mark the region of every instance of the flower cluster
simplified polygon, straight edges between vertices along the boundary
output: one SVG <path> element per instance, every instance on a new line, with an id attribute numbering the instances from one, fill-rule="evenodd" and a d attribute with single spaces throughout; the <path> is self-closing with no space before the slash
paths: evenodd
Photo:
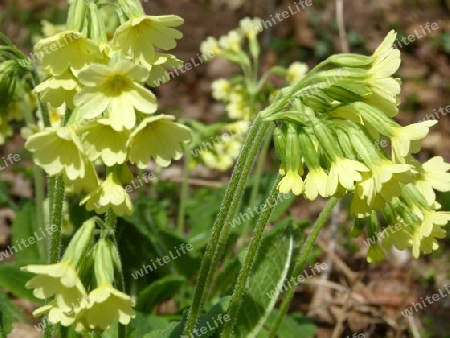
<path id="1" fill-rule="evenodd" d="M 174 16 L 151 17 L 136 9 L 132 11 L 126 6 L 129 19 L 117 28 L 111 40 L 108 40 L 103 18 L 96 4 L 76 0 L 71 6 L 67 29 L 39 41 L 35 47 L 36 54 L 41 55 L 41 65 L 51 76 L 35 88 L 43 102 L 50 104 L 52 108 L 66 107 L 65 122 L 53 125 L 30 136 L 26 143 L 26 148 L 33 153 L 35 162 L 51 176 L 63 175 L 67 185 L 72 186 L 75 191 L 86 190 L 89 194 L 81 203 L 100 214 L 111 208 L 119 215 L 133 213 L 127 192 L 121 187 L 132 177 L 128 172 L 127 162 L 144 169 L 151 158 L 162 166 L 168 166 L 173 159 L 178 159 L 182 156 L 184 143 L 190 141 L 190 130 L 174 121 L 174 117 L 170 115 L 156 115 L 157 104 L 155 95 L 145 86 L 155 68 L 164 64 L 161 59 L 168 60 L 167 54 L 157 52 L 156 48 L 166 50 L 174 48 L 181 33 L 173 28 L 183 22 L 181 18 Z M 106 181 L 99 182 L 95 169 L 94 163 L 103 163 L 111 169 Z"/>
<path id="2" fill-rule="evenodd" d="M 400 248 L 412 247 L 414 256 L 418 256 L 420 251 L 428 253 L 437 248 L 436 238 L 443 238 L 445 232 L 442 228 L 450 218 L 449 213 L 440 211 L 433 190 L 450 191 L 450 165 L 443 162 L 442 158 L 433 158 L 423 166 L 411 156 L 420 150 L 420 142 L 427 134 L 436 121 L 427 121 L 402 127 L 392 119 L 398 112 L 400 80 L 392 77 L 400 65 L 400 52 L 392 47 L 397 35 L 391 31 L 371 57 L 351 54 L 334 55 L 300 81 L 299 90 L 293 84 L 290 90 L 296 93 L 286 103 L 281 112 L 263 112 L 264 119 L 280 122 L 275 131 L 275 147 L 282 162 L 280 173 L 284 176 L 279 184 L 279 192 L 284 193 L 292 192 L 313 201 L 318 197 L 339 197 L 348 193 L 352 195 L 350 211 L 353 217 L 366 219 L 371 225 L 372 232 L 381 231 L 379 227 L 376 212 L 380 210 L 389 224 L 403 223 L 405 228 L 382 241 L 385 249 L 393 245 Z M 375 261 L 384 257 L 383 251 L 375 244 L 369 251 L 369 261 Z M 382 137 L 390 140 L 392 151 L 389 156 L 379 145 Z"/>
<path id="3" fill-rule="evenodd" d="M 51 324 L 72 325 L 78 332 L 105 330 L 116 320 L 125 325 L 134 317 L 133 302 L 120 285 L 122 269 L 113 234 L 116 216 L 130 215 L 133 211 L 131 200 L 123 185 L 133 180 L 129 164 L 144 170 L 152 158 L 159 166 L 166 167 L 183 156 L 184 146 L 192 138 L 189 128 L 175 122 L 175 116 L 157 114 L 157 101 L 154 93 L 146 87 L 156 74 L 163 72 L 177 58 L 164 52 L 174 48 L 182 34 L 175 28 L 184 22 L 179 16 L 146 16 L 138 0 L 118 2 L 122 23 L 110 31 L 113 26 L 105 27 L 106 18 L 95 1 L 72 0 L 66 27 L 49 27 L 44 38 L 35 43 L 35 55 L 39 56 L 41 74 L 48 78 L 34 88 L 41 102 L 50 106 L 49 120 L 25 131 L 28 136 L 25 146 L 33 154 L 34 162 L 51 177 L 62 177 L 69 190 L 77 194 L 84 193 L 80 203 L 89 211 L 107 215 L 105 223 L 98 218 L 87 221 L 72 239 L 61 261 L 57 264 L 24 266 L 23 270 L 37 274 L 26 286 L 33 289 L 36 297 L 42 299 L 53 298 L 48 304 L 35 311 L 36 316 L 47 314 Z M 96 168 L 102 165 L 106 176 L 100 181 Z M 97 223 L 102 229 L 99 240 L 93 238 Z"/>
<path id="4" fill-rule="evenodd" d="M 134 303 L 129 296 L 118 290 L 114 286 L 117 279 L 117 271 L 121 271 L 121 264 L 116 247 L 111 240 L 104 235 L 94 244 L 94 232 L 96 228 L 96 222 L 92 218 L 84 223 L 76 233 L 69 245 L 60 263 L 49 265 L 30 265 L 22 268 L 22 270 L 36 274 L 25 286 L 32 289 L 35 296 L 40 299 L 54 298 L 50 303 L 39 308 L 32 314 L 36 316 L 48 315 L 49 321 L 53 324 L 60 323 L 65 326 L 72 325 L 78 332 L 91 331 L 99 331 L 107 329 L 116 319 L 122 324 L 127 325 L 135 315 L 133 308 Z"/>
<path id="5" fill-rule="evenodd" d="M 217 39 L 210 37 L 202 43 L 201 48 L 203 55 L 213 55 L 221 57 L 241 67 L 243 76 L 237 76 L 230 80 L 223 78 L 215 79 L 212 84 L 212 95 L 214 99 L 224 104 L 226 108 L 226 117 L 229 122 L 221 126 L 217 132 L 221 135 L 225 135 L 230 131 L 234 136 L 221 142 L 216 142 L 210 147 L 203 147 L 200 151 L 199 162 L 203 163 L 212 169 L 225 170 L 229 169 L 238 155 L 244 141 L 247 130 L 235 133 L 236 126 L 247 125 L 252 122 L 258 112 L 269 103 L 276 91 L 276 87 L 268 81 L 268 77 L 273 73 L 284 77 L 287 83 L 291 84 L 295 83 L 304 77 L 308 69 L 306 65 L 300 62 L 295 62 L 286 69 L 280 66 L 274 67 L 259 79 L 258 59 L 260 55 L 260 48 L 257 38 L 262 29 L 262 21 L 258 18 L 250 18 L 246 17 L 240 21 L 240 27 Z M 248 43 L 248 51 L 244 46 Z M 196 130 L 201 134 L 202 130 Z"/>

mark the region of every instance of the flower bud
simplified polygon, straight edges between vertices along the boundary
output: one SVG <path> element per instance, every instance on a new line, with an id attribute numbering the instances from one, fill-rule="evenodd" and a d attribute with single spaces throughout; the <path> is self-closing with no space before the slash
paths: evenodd
<path id="1" fill-rule="evenodd" d="M 341 82 L 339 83 L 328 87 L 323 90 L 328 96 L 338 101 L 345 103 L 349 103 L 357 101 L 363 101 L 364 97 L 369 95 L 373 92 L 370 89 L 370 87 L 361 83 L 356 84 L 347 82 Z"/>
<path id="2" fill-rule="evenodd" d="M 106 43 L 107 40 L 105 24 L 98 7 L 96 4 L 91 2 L 89 5 L 89 20 L 90 18 L 89 27 L 89 38 L 98 43 Z"/>
<path id="3" fill-rule="evenodd" d="M 85 24 L 85 20 L 87 13 L 87 4 L 86 0 L 74 0 L 69 8 L 67 24 L 67 30 L 73 30 L 81 32 L 84 26 L 88 26 Z"/>
<path id="4" fill-rule="evenodd" d="M 286 146 L 286 138 L 282 129 L 282 128 L 277 126 L 274 131 L 274 144 L 276 152 L 279 158 L 282 162 L 285 162 Z"/>
<path id="5" fill-rule="evenodd" d="M 114 282 L 114 261 L 113 257 L 112 252 L 114 245 L 111 241 L 105 238 L 100 238 L 95 247 L 94 252 L 94 273 L 97 284 L 98 287 L 104 284 L 108 284 L 112 285 Z"/>
<path id="6" fill-rule="evenodd" d="M 74 236 L 70 242 L 62 259 L 63 263 L 65 261 L 71 262 L 75 266 L 77 266 L 79 262 L 85 258 L 86 253 L 93 242 L 94 235 L 94 231 L 96 226 L 95 222 L 93 218 L 91 218 L 83 223 L 79 230 L 76 232 Z"/>
<path id="7" fill-rule="evenodd" d="M 346 67 L 344 66 L 353 67 L 361 67 L 368 66 L 373 62 L 374 58 L 362 55 L 355 54 L 349 53 L 344 53 L 340 54 L 334 55 L 328 58 L 329 62 L 339 66 Z"/>

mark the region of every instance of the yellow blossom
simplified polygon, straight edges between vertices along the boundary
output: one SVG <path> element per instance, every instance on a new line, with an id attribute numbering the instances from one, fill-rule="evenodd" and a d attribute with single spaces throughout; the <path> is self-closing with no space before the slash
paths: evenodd
<path id="1" fill-rule="evenodd" d="M 80 140 L 74 130 L 70 127 L 64 127 L 62 128 L 48 128 L 45 130 L 29 137 L 25 145 L 28 150 L 34 154 L 34 160 L 36 164 L 40 166 L 51 176 L 64 173 L 67 178 L 72 181 L 85 177 L 86 169 L 86 163 L 87 159 L 83 152 L 83 148 Z"/>
<path id="2" fill-rule="evenodd" d="M 327 181 L 326 194 L 328 196 L 333 196 L 338 190 L 339 184 L 344 188 L 348 190 L 353 190 L 355 182 L 362 180 L 361 172 L 368 172 L 369 170 L 365 165 L 357 161 L 346 159 L 340 157 L 336 157 L 332 162 Z"/>
<path id="3" fill-rule="evenodd" d="M 41 66 L 50 68 L 54 75 L 60 74 L 67 70 L 69 66 L 77 70 L 94 61 L 103 57 L 97 44 L 80 33 L 75 31 L 64 31 L 51 37 L 40 40 L 34 47 L 36 53 L 40 56 Z"/>
<path id="4" fill-rule="evenodd" d="M 182 157 L 184 150 L 184 144 L 190 141 L 191 137 L 189 128 L 177 123 L 171 121 L 176 117 L 168 115 L 157 115 L 143 120 L 139 126 L 133 131 L 128 142 L 129 156 L 130 162 L 137 165 L 140 169 L 145 169 L 150 159 L 153 158 L 158 165 L 165 167 L 169 165 L 172 159 L 178 160 Z"/>
<path id="5" fill-rule="evenodd" d="M 38 275 L 27 282 L 26 287 L 29 288 L 33 288 L 33 294 L 40 299 L 45 299 L 57 294 L 56 300 L 57 306 L 64 312 L 68 312 L 80 309 L 86 296 L 86 291 L 81 281 L 78 276 L 74 266 L 70 262 L 64 261 L 60 263 L 48 265 L 31 265 L 21 268 L 22 271 L 30 272 Z"/>
<path id="6" fill-rule="evenodd" d="M 136 121 L 135 109 L 146 114 L 151 114 L 155 112 L 157 107 L 156 99 L 153 93 L 142 86 L 139 82 L 145 82 L 148 76 L 148 72 L 146 68 L 135 64 L 128 60 L 121 60 L 109 65 L 93 64 L 83 70 L 78 74 L 78 78 L 84 87 L 74 98 L 75 105 L 80 107 L 83 117 L 87 119 L 96 117 L 107 111 L 111 126 L 114 130 L 119 131 L 123 129 L 131 129 L 135 127 Z"/>
<path id="7" fill-rule="evenodd" d="M 89 301 L 86 307 L 77 317 L 74 325 L 76 330 L 80 332 L 87 330 L 106 330 L 113 322 L 117 320 L 124 325 L 128 325 L 131 319 L 135 317 L 136 314 L 133 308 L 134 304 L 129 296 L 119 291 L 109 284 L 104 284 L 99 286 L 89 293 Z"/>
<path id="8" fill-rule="evenodd" d="M 156 61 L 156 55 L 155 47 L 165 50 L 169 50 L 176 47 L 176 40 L 181 38 L 184 35 L 179 31 L 173 28 L 183 24 L 184 20 L 180 17 L 173 15 L 168 15 L 164 16 L 147 16 L 133 17 L 116 29 L 112 45 L 114 50 L 120 50 L 126 55 L 130 55 L 135 62 L 139 62 L 143 65 L 150 66 Z"/>
<path id="9" fill-rule="evenodd" d="M 91 161 L 96 161 L 100 156 L 102 160 L 109 168 L 117 164 L 121 164 L 126 161 L 127 151 L 126 145 L 129 135 L 129 131 L 125 130 L 119 132 L 114 130 L 110 125 L 109 119 L 100 119 L 95 122 L 95 124 L 85 132 L 83 139 L 83 144 L 87 155 Z"/>
<path id="10" fill-rule="evenodd" d="M 309 68 L 306 64 L 299 62 L 293 62 L 289 67 L 287 71 L 286 78 L 287 76 L 287 81 L 291 84 L 297 83 L 299 81 L 304 78 L 307 73 Z"/>
<path id="11" fill-rule="evenodd" d="M 432 158 L 426 162 L 421 166 L 422 171 L 420 174 L 419 178 L 416 182 L 416 187 L 422 194 L 430 205 L 435 201 L 436 197 L 434 190 L 437 190 L 442 192 L 446 192 L 450 191 L 450 173 L 448 172 L 450 169 L 450 164 L 445 162 L 443 158 L 438 156 Z"/>
<path id="12" fill-rule="evenodd" d="M 404 127 L 400 126 L 392 128 L 392 134 L 391 138 L 392 144 L 392 151 L 394 162 L 399 163 L 404 163 L 404 158 L 414 152 L 416 152 L 421 148 L 417 149 L 417 144 L 413 141 L 418 141 L 423 139 L 429 132 L 429 128 L 438 122 L 434 120 L 432 121 L 426 121 L 418 123 L 411 124 Z"/>
<path id="13" fill-rule="evenodd" d="M 74 104 L 73 99 L 79 88 L 79 86 L 76 80 L 70 71 L 71 70 L 67 70 L 61 74 L 56 75 L 41 83 L 35 87 L 35 91 L 41 95 L 41 100 L 45 103 L 50 103 L 54 107 L 59 107 L 65 103 L 70 109 L 74 109 Z"/>
<path id="14" fill-rule="evenodd" d="M 305 179 L 305 184 L 304 195 L 307 199 L 312 201 L 316 199 L 318 195 L 325 197 L 326 195 L 327 178 L 328 178 L 327 174 L 322 168 L 318 167 L 316 168 L 311 168 Z"/>
<path id="15" fill-rule="evenodd" d="M 111 208 L 116 215 L 121 216 L 125 214 L 130 215 L 133 213 L 133 206 L 131 202 L 130 197 L 113 173 L 111 173 L 102 184 L 101 184 L 80 202 L 80 206 L 86 204 L 86 209 L 90 211 L 94 210 L 97 214 L 102 214 Z"/>

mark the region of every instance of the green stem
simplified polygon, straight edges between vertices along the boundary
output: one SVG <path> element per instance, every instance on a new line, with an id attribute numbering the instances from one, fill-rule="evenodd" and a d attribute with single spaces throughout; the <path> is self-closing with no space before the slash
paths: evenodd
<path id="1" fill-rule="evenodd" d="M 50 264 L 54 264 L 58 262 L 60 257 L 60 245 L 61 229 L 63 221 L 63 204 L 65 196 L 65 185 L 62 176 L 58 176 L 53 180 L 54 186 L 50 188 L 53 189 L 53 205 L 51 205 L 50 217 L 50 221 L 51 225 L 56 227 L 56 231 L 52 232 L 50 251 L 48 262 Z"/>
<path id="2" fill-rule="evenodd" d="M 155 176 L 152 183 L 150 185 L 149 191 L 148 193 L 150 198 L 155 200 L 159 198 L 158 197 L 157 186 L 159 185 L 162 169 L 162 167 L 156 164 L 155 165 L 155 169 L 154 174 Z"/>
<path id="3" fill-rule="evenodd" d="M 266 203 L 269 207 L 265 209 L 258 219 L 253 235 L 253 237 L 248 249 L 244 262 L 237 279 L 235 288 L 229 306 L 228 313 L 230 320 L 226 322 L 221 337 L 223 338 L 227 338 L 231 336 L 232 332 L 244 294 L 249 277 L 255 260 L 257 256 L 262 239 L 264 230 L 268 222 L 276 203 L 270 204 L 271 201 L 276 200 L 278 193 L 278 184 L 281 178 L 279 175 L 274 183 L 266 201 L 270 203 Z"/>
<path id="4" fill-rule="evenodd" d="M 303 270 L 310 252 L 313 247 L 320 232 L 326 223 L 327 220 L 331 214 L 335 206 L 339 201 L 339 199 L 334 197 L 330 199 L 313 226 L 310 233 L 301 249 L 292 276 L 299 276 Z M 274 338 L 283 319 L 287 311 L 295 291 L 297 285 L 293 284 L 289 288 L 285 296 L 278 312 L 277 316 L 270 333 L 269 338 Z"/>
<path id="5" fill-rule="evenodd" d="M 202 261 L 196 288 L 194 292 L 193 301 L 188 315 L 187 322 L 184 333 L 185 336 L 191 336 L 193 330 L 203 307 L 211 282 L 214 268 L 216 267 L 221 256 L 228 237 L 229 230 L 231 225 L 230 220 L 235 214 L 240 201 L 249 175 L 261 143 L 270 124 L 262 121 L 258 114 L 250 129 L 234 169 L 233 173 L 221 204 L 220 210 L 213 227 L 212 234 Z"/>
<path id="6" fill-rule="evenodd" d="M 105 225 L 107 229 L 111 234 L 116 248 L 119 254 L 119 249 L 117 240 L 115 235 L 116 231 L 117 216 L 111 208 L 106 212 L 105 219 Z M 124 293 L 126 293 L 125 281 L 122 267 L 120 257 L 119 258 L 119 264 L 117 265 L 117 269 L 118 275 L 116 279 L 117 285 L 118 290 Z M 119 323 L 118 338 L 126 338 L 127 334 L 127 327 L 124 325 Z"/>
<path id="7" fill-rule="evenodd" d="M 178 232 L 180 235 L 184 235 L 185 216 L 186 206 L 186 202 L 189 197 L 189 181 L 190 171 L 191 153 L 189 149 L 185 148 L 184 169 L 183 176 L 183 180 L 181 188 L 180 197 L 180 201 L 177 225 Z"/>
<path id="8" fill-rule="evenodd" d="M 263 145 L 259 154 L 255 172 L 253 176 L 254 178 L 249 204 L 249 208 L 251 209 L 256 205 L 261 180 L 265 162 L 268 151 L 271 141 L 271 137 L 273 130 L 274 126 L 272 124 L 264 140 Z M 237 253 L 242 248 L 245 243 L 248 236 L 251 221 L 250 219 L 245 222 L 242 233 L 237 244 Z"/>
<path id="9" fill-rule="evenodd" d="M 51 191 L 50 196 L 50 226 L 57 228 L 52 233 L 50 241 L 50 249 L 48 261 L 49 264 L 55 264 L 60 260 L 61 230 L 64 218 L 63 212 L 63 208 L 65 196 L 65 184 L 62 176 L 50 178 L 49 182 Z M 48 110 L 46 105 L 41 103 L 40 98 L 41 110 L 45 126 L 50 125 Z M 44 329 L 43 338 L 50 338 L 53 333 L 53 326 L 48 322 Z M 66 109 L 65 120 L 63 124 L 64 126 L 68 121 L 72 112 L 70 109 Z M 38 76 L 36 71 L 35 74 Z"/>
<path id="10" fill-rule="evenodd" d="M 55 264 L 59 261 L 60 255 L 61 231 L 62 224 L 63 220 L 63 204 L 65 196 L 65 185 L 62 176 L 59 176 L 50 181 L 54 185 L 50 187 L 53 190 L 52 195 L 52 201 L 50 213 L 50 224 L 55 227 L 52 233 L 50 241 L 50 250 L 48 260 L 48 264 Z M 43 338 L 51 338 L 53 335 L 53 325 L 47 322 L 43 334 Z M 48 321 L 45 317 L 44 321 Z"/>

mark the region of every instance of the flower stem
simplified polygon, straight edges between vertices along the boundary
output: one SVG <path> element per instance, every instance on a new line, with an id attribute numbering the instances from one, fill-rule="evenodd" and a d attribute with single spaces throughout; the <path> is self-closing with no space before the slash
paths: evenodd
<path id="1" fill-rule="evenodd" d="M 249 202 L 249 209 L 251 209 L 256 205 L 263 170 L 266 159 L 267 154 L 271 141 L 271 137 L 273 130 L 273 124 L 269 129 L 266 136 L 257 161 L 253 184 Z M 237 244 L 237 251 L 238 253 L 245 243 L 248 236 L 251 221 L 250 219 L 245 222 L 243 230 Z"/>
<path id="2" fill-rule="evenodd" d="M 180 201 L 178 217 L 177 224 L 178 233 L 182 235 L 184 234 L 185 216 L 186 206 L 186 202 L 189 197 L 189 180 L 190 172 L 191 152 L 185 147 L 183 179 L 180 195 Z"/>
<path id="3" fill-rule="evenodd" d="M 266 203 L 269 207 L 263 211 L 263 212 L 259 217 L 254 231 L 252 240 L 249 246 L 248 251 L 245 257 L 244 263 L 239 273 L 230 303 L 228 313 L 230 320 L 226 322 L 221 337 L 223 338 L 227 338 L 231 336 L 232 332 L 244 294 L 249 277 L 255 260 L 257 256 L 262 239 L 264 230 L 268 222 L 276 203 Z M 266 201 L 269 202 L 277 199 L 278 192 L 278 184 L 281 178 L 279 175 L 274 183 Z"/>
<path id="4" fill-rule="evenodd" d="M 105 225 L 107 230 L 111 235 L 113 239 L 114 244 L 118 253 L 119 251 L 118 243 L 115 234 L 116 229 L 117 217 L 113 210 L 109 209 L 106 213 L 105 218 Z M 117 269 L 118 275 L 116 279 L 117 287 L 120 292 L 126 293 L 125 281 L 122 267 L 120 258 L 119 256 L 119 261 L 117 265 Z M 118 338 L 126 338 L 127 334 L 127 327 L 119 322 L 118 329 Z"/>
<path id="5" fill-rule="evenodd" d="M 60 244 L 61 230 L 63 218 L 63 204 L 65 196 L 65 185 L 62 176 L 59 176 L 52 180 L 54 185 L 50 188 L 53 189 L 53 205 L 51 205 L 50 222 L 52 226 L 56 226 L 56 231 L 52 232 L 50 251 L 48 262 L 49 264 L 53 264 L 57 263 L 60 257 Z"/>
<path id="6" fill-rule="evenodd" d="M 297 262 L 292 275 L 295 276 L 299 276 L 303 270 L 311 250 L 319 234 L 333 210 L 335 206 L 339 201 L 339 198 L 332 197 L 328 202 L 313 226 L 301 250 L 297 259 L 295 259 Z M 274 338 L 276 335 L 279 327 L 288 309 L 296 288 L 295 284 L 289 286 L 289 288 L 283 300 L 268 338 Z"/>
<path id="7" fill-rule="evenodd" d="M 270 124 L 269 122 L 263 122 L 258 115 L 255 119 L 250 129 L 236 164 L 231 178 L 222 201 L 221 206 L 213 227 L 212 234 L 202 261 L 192 304 L 188 315 L 187 322 L 184 333 L 185 336 L 191 336 L 193 330 L 203 307 L 212 280 L 213 270 L 217 265 L 222 254 L 227 240 L 232 218 L 235 214 L 243 194 L 244 188 L 262 141 Z"/>

